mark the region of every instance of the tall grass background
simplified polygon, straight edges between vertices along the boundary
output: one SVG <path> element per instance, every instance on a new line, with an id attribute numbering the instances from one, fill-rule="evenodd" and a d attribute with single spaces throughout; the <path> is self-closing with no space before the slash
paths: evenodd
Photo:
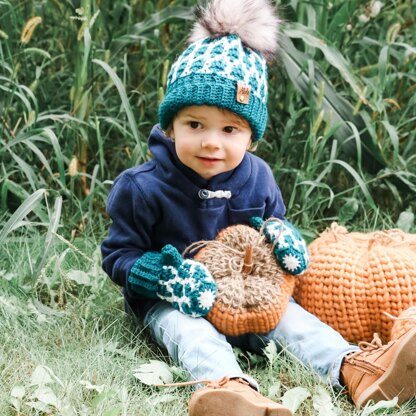
<path id="1" fill-rule="evenodd" d="M 113 179 L 120 171 L 149 159 L 146 138 L 157 117 L 157 109 L 164 92 L 168 69 L 183 48 L 192 23 L 192 9 L 196 1 L 97 0 L 31 1 L 0 0 L 0 387 L 0 410 L 3 415 L 159 415 L 186 414 L 186 402 L 191 390 L 161 390 L 138 381 L 133 370 L 150 361 L 165 362 L 176 381 L 185 377 L 163 353 L 148 342 L 148 334 L 139 324 L 124 314 L 121 295 L 100 270 L 99 246 L 110 222 L 104 211 L 106 198 Z M 280 43 L 280 53 L 269 69 L 269 121 L 265 136 L 257 151 L 271 166 L 285 198 L 289 217 L 310 241 L 335 220 L 351 229 L 370 230 L 397 227 L 415 233 L 414 214 L 416 207 L 416 122 L 415 3 L 409 0 L 377 1 L 282 0 L 276 3 L 285 22 Z M 287 354 L 259 357 L 235 351 L 241 361 L 262 383 L 263 393 L 278 396 L 300 385 L 314 394 L 323 384 Z M 344 414 L 360 414 L 345 397 L 325 386 L 332 405 Z M 311 397 L 302 404 L 296 414 L 309 415 L 320 414 Z M 401 409 L 377 410 L 378 414 L 415 414 L 411 403 Z"/>

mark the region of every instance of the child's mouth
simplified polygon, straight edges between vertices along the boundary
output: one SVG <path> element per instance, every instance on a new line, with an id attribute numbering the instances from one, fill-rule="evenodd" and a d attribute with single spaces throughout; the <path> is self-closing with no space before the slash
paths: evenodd
<path id="1" fill-rule="evenodd" d="M 221 159 L 216 158 L 202 157 L 198 157 L 199 161 L 205 165 L 206 165 L 210 166 L 215 164 L 221 161 Z"/>

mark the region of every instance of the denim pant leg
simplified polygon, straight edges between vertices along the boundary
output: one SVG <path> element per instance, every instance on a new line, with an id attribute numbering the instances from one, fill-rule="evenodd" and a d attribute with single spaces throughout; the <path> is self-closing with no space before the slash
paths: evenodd
<path id="1" fill-rule="evenodd" d="M 339 379 L 340 368 L 343 360 L 346 354 L 359 350 L 358 347 L 350 344 L 336 331 L 300 306 L 292 298 L 288 304 L 288 308 L 275 329 L 261 337 L 267 342 L 273 339 L 279 345 L 289 351 L 303 363 L 314 370 L 318 375 L 335 387 L 341 387 Z"/>
<path id="2" fill-rule="evenodd" d="M 287 309 L 276 328 L 266 334 L 246 334 L 235 337 L 226 337 L 231 345 L 256 353 L 262 353 L 264 348 L 270 341 L 274 341 L 280 350 L 284 349 L 290 352 L 306 366 L 310 368 L 326 381 L 335 387 L 340 388 L 339 373 L 343 358 L 349 353 L 360 349 L 356 346 L 351 345 L 337 332 L 301 307 L 291 298 Z"/>
<path id="3" fill-rule="evenodd" d="M 231 346 L 223 335 L 218 332 L 210 322 L 203 318 L 193 318 L 177 311 L 169 303 L 162 301 L 154 305 L 146 315 L 144 322 L 150 329 L 153 336 L 157 343 L 168 351 L 170 357 L 182 368 L 187 372 L 192 380 L 213 379 L 218 379 L 225 376 L 232 377 L 241 377 L 248 381 L 253 387 L 258 388 L 257 382 L 249 376 L 244 374 L 237 362 Z"/>

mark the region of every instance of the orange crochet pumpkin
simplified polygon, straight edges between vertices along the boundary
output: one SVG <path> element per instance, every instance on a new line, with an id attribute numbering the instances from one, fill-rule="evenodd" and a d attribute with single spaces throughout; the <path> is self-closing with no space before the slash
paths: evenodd
<path id="1" fill-rule="evenodd" d="M 354 232 L 348 233 L 345 228 L 334 223 L 309 246 L 311 259 L 309 267 L 305 273 L 297 278 L 294 297 L 299 304 L 338 331 L 350 342 L 371 341 L 374 333 L 378 333 L 383 341 L 389 341 L 393 321 L 386 313 L 395 316 L 416 303 L 416 235 L 408 234 L 398 229 L 366 233 Z"/>
<path id="2" fill-rule="evenodd" d="M 213 307 L 206 317 L 221 333 L 228 335 L 240 335 L 246 333 L 265 333 L 275 328 L 286 308 L 294 287 L 294 277 L 284 273 L 277 263 L 271 246 L 260 233 L 251 227 L 244 225 L 234 225 L 222 230 L 214 241 L 202 242 L 203 248 L 196 254 L 195 259 L 206 265 L 212 274 L 217 284 L 217 297 Z"/>
<path id="3" fill-rule="evenodd" d="M 393 317 L 394 321 L 393 320 L 393 325 L 391 331 L 391 340 L 397 339 L 410 329 L 416 326 L 416 305 L 405 310 L 397 317 Z"/>

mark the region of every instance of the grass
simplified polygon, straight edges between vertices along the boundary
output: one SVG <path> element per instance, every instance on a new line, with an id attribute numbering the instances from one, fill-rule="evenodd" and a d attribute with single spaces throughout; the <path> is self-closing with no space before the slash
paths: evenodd
<path id="1" fill-rule="evenodd" d="M 186 415 L 187 402 L 192 392 L 191 387 L 171 388 L 159 388 L 141 383 L 134 375 L 139 367 L 154 360 L 167 363 L 176 381 L 185 381 L 184 375 L 169 359 L 166 354 L 152 343 L 148 331 L 138 322 L 124 312 L 122 297 L 117 287 L 113 285 L 100 268 L 99 244 L 105 229 L 98 230 L 88 226 L 82 235 L 69 242 L 64 238 L 55 236 L 50 246 L 49 259 L 34 279 L 32 275 L 34 259 L 43 254 L 45 237 L 42 232 L 23 228 L 4 244 L 0 259 L 3 269 L 0 281 L 0 376 L 0 409 L 4 416 L 58 414 L 63 416 L 80 415 Z M 337 408 L 345 415 L 360 415 L 346 396 L 334 391 L 288 354 L 279 354 L 268 348 L 264 357 L 235 349 L 235 353 L 243 369 L 260 381 L 262 393 L 277 400 L 296 387 L 306 389 L 309 395 L 297 411 L 297 415 L 316 415 L 323 401 L 327 412 Z M 400 410 L 386 410 L 371 414 L 413 415 L 416 410 L 415 405 L 407 404 Z"/>
<path id="2" fill-rule="evenodd" d="M 152 359 L 166 362 L 177 381 L 184 378 L 162 351 L 151 345 L 147 331 L 124 313 L 121 295 L 101 270 L 98 247 L 109 226 L 104 205 L 112 182 L 120 171 L 148 159 L 146 137 L 156 119 L 157 108 L 165 87 L 168 68 L 183 48 L 191 23 L 193 0 L 71 0 L 19 1 L 1 0 L 0 5 L 0 247 L 0 413 L 6 415 L 184 415 L 191 388 L 159 389 L 142 384 L 132 372 Z M 277 0 L 286 23 L 281 43 L 282 52 L 269 71 L 269 125 L 256 153 L 269 163 L 282 190 L 290 219 L 296 223 L 310 242 L 334 220 L 355 230 L 375 230 L 399 226 L 416 233 L 414 214 L 416 210 L 416 125 L 414 4 L 406 0 L 387 1 L 376 14 L 374 1 L 299 1 Z M 297 415 L 317 415 L 314 404 L 328 400 L 319 387 L 329 394 L 329 403 L 347 415 L 360 414 L 346 397 L 332 391 L 285 353 L 271 359 L 235 351 L 242 365 L 259 379 L 263 393 L 279 398 L 295 387 L 304 387 L 310 394 L 298 410 Z M 379 410 L 376 414 L 415 415 L 415 404 L 407 404 L 400 410 Z"/>

